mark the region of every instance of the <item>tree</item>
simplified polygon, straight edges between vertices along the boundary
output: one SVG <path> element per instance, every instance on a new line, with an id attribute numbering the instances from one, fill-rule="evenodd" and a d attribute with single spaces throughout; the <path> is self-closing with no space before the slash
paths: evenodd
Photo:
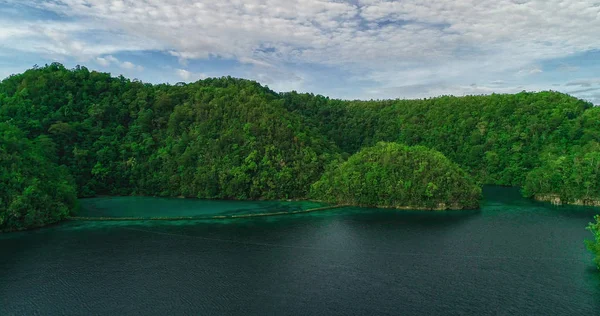
<path id="1" fill-rule="evenodd" d="M 340 204 L 400 208 L 453 209 L 470 209 L 478 207 L 481 194 L 481 189 L 459 166 L 451 162 L 441 153 L 419 146 L 410 147 L 402 144 L 380 142 L 376 146 L 364 148 L 345 162 L 333 167 L 327 172 L 312 186 L 311 195 L 317 199 Z"/>
<path id="2" fill-rule="evenodd" d="M 27 139 L 22 131 L 5 123 L 0 123 L 0 231 L 9 230 L 16 230 L 37 227 L 56 222 L 65 218 L 74 208 L 76 201 L 75 186 L 65 167 L 59 166 L 49 158 L 53 156 L 54 145 L 50 139 L 42 136 L 34 141 Z"/>
<path id="3" fill-rule="evenodd" d="M 594 236 L 594 240 L 590 240 L 586 241 L 586 245 L 589 250 L 596 255 L 594 261 L 600 270 L 600 215 L 596 215 L 595 218 L 596 222 L 589 223 L 587 228 Z"/>
<path id="4" fill-rule="evenodd" d="M 594 240 L 587 240 L 586 243 L 587 247 L 592 253 L 596 255 L 594 261 L 600 270 L 600 215 L 597 215 L 594 217 L 596 221 L 595 223 L 590 223 L 587 228 L 594 236 Z"/>

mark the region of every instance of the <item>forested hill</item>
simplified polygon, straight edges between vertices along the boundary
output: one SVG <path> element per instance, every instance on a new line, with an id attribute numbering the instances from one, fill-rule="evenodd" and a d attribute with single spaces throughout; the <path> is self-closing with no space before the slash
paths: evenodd
<path id="1" fill-rule="evenodd" d="M 324 173 L 323 177 L 312 185 L 311 197 L 331 203 L 372 207 L 436 210 L 452 209 L 456 210 L 478 208 L 481 195 L 481 188 L 457 165 L 449 160 L 442 154 L 422 146 L 415 146 L 411 147 L 396 143 L 379 142 L 374 147 L 366 147 L 357 153 L 349 157 L 347 161 Z"/>
<path id="2" fill-rule="evenodd" d="M 291 92 L 283 94 L 287 109 L 306 118 L 307 124 L 320 128 L 321 132 L 336 143 L 344 152 L 353 153 L 365 146 L 371 146 L 380 141 L 390 141 L 413 145 L 421 145 L 440 151 L 450 159 L 458 163 L 482 183 L 504 185 L 523 185 L 527 172 L 540 164 L 540 153 L 549 150 L 563 152 L 575 145 L 582 145 L 591 140 L 599 141 L 597 135 L 591 135 L 589 129 L 597 130 L 598 126 L 592 126 L 591 120 L 599 117 L 600 112 L 589 103 L 559 92 L 504 94 L 459 97 L 447 96 L 421 100 L 347 101 L 333 100 L 325 97 Z"/>
<path id="3" fill-rule="evenodd" d="M 217 198 L 258 199 L 304 198 L 310 185 L 322 174 L 324 166 L 338 151 L 335 144 L 328 142 L 315 130 L 303 124 L 299 115 L 286 110 L 279 95 L 251 81 L 231 78 L 209 79 L 186 85 L 151 85 L 122 78 L 111 78 L 109 74 L 88 71 L 84 66 L 69 71 L 57 63 L 7 78 L 0 85 L 0 122 L 6 122 L 19 128 L 32 139 L 40 135 L 48 135 L 56 143 L 58 150 L 58 163 L 68 166 L 77 183 L 80 197 L 98 194 L 131 194 Z"/>
<path id="4" fill-rule="evenodd" d="M 588 103 L 558 92 L 524 93 L 505 95 L 445 97 L 421 100 L 351 101 L 336 100 L 310 94 L 276 93 L 252 81 L 227 77 L 202 80 L 191 84 L 153 85 L 88 70 L 84 67 L 69 69 L 56 63 L 7 78 L 0 83 L 0 120 L 6 133 L 26 137 L 33 149 L 41 139 L 45 143 L 44 150 L 30 149 L 31 157 L 47 151 L 45 159 L 57 166 L 65 166 L 68 172 L 55 180 L 65 184 L 72 175 L 78 196 L 109 195 L 147 195 L 245 199 L 286 199 L 306 198 L 311 187 L 323 174 L 363 148 L 383 141 L 424 146 L 440 152 L 463 169 L 481 184 L 524 185 L 528 196 L 558 194 L 567 200 L 600 198 L 599 171 L 600 159 L 596 159 L 597 145 L 600 140 L 600 112 Z M 0 177 L 1 184 L 7 183 L 17 167 L 3 162 Z M 0 190 L 0 213 L 6 213 L 7 207 L 17 197 Z M 0 144 L 2 152 L 8 155 L 11 139 Z"/>
<path id="5" fill-rule="evenodd" d="M 282 94 L 287 109 L 304 117 L 305 124 L 320 129 L 321 133 L 335 142 L 344 153 L 353 154 L 365 146 L 371 146 L 380 141 L 397 142 L 409 145 L 421 145 L 439 151 L 459 165 L 483 184 L 523 186 L 525 196 L 561 203 L 600 205 L 600 109 L 587 102 L 559 92 L 546 91 L 537 93 L 525 92 L 514 94 L 494 94 L 486 96 L 472 96 L 458 97 L 448 96 L 419 100 L 349 101 L 336 100 L 310 94 L 286 93 Z"/>

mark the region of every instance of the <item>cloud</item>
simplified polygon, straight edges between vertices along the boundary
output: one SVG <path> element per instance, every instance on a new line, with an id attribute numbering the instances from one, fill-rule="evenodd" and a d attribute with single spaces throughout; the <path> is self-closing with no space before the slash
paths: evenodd
<path id="1" fill-rule="evenodd" d="M 245 57 L 241 57 L 240 59 L 239 57 L 239 61 L 244 64 L 250 64 L 265 67 L 273 67 L 272 65 L 267 62 L 259 60 L 252 58 Z"/>
<path id="2" fill-rule="evenodd" d="M 588 95 L 587 98 L 592 103 L 597 105 L 600 104 L 600 93 L 593 93 L 595 94 Z"/>
<path id="3" fill-rule="evenodd" d="M 578 94 L 588 92 L 599 90 L 600 90 L 600 87 L 595 87 L 593 88 L 589 88 L 577 90 L 571 91 L 568 93 L 573 94 Z"/>
<path id="4" fill-rule="evenodd" d="M 543 71 L 542 69 L 538 68 L 534 68 L 530 70 L 529 73 L 531 74 L 535 74 L 542 73 Z"/>
<path id="5" fill-rule="evenodd" d="M 3 0 L 10 5 L 24 5 L 54 13 L 65 19 L 49 21 L 25 21 L 21 23 L 0 20 L 0 39 L 4 45 L 60 59 L 94 60 L 101 66 L 118 64 L 106 57 L 126 51 L 159 51 L 176 57 L 184 68 L 190 60 L 207 60 L 212 58 L 235 61 L 247 67 L 255 67 L 255 76 L 275 80 L 282 74 L 298 73 L 302 65 L 332 68 L 347 75 L 347 87 L 369 81 L 369 85 L 377 85 L 377 91 L 407 85 L 435 85 L 442 78 L 447 82 L 454 82 L 459 90 L 473 82 L 483 83 L 501 79 L 507 82 L 518 80 L 525 86 L 531 86 L 531 80 L 545 76 L 551 69 L 539 66 L 546 60 L 559 59 L 600 48 L 600 38 L 596 35 L 600 26 L 600 7 L 592 0 L 447 0 L 433 1 L 411 0 L 396 1 L 380 0 L 224 0 L 218 1 L 142 0 L 52 0 Z M 328 81 L 327 73 L 318 77 L 305 71 L 297 77 Z M 564 64 L 551 71 L 575 72 L 577 67 Z M 290 80 L 294 85 L 308 80 Z M 489 84 L 498 92 L 500 84 Z M 119 67 L 132 67 L 124 61 Z M 375 90 L 364 84 L 365 90 Z"/>
<path id="6" fill-rule="evenodd" d="M 524 90 L 531 91 L 537 91 L 544 90 L 539 87 L 541 86 L 531 85 L 526 87 L 522 86 L 513 86 L 499 87 L 492 85 L 486 85 L 468 84 L 462 85 L 440 81 L 432 84 L 402 85 L 404 86 L 389 87 L 382 89 L 374 89 L 368 92 L 374 96 L 384 96 L 384 98 L 392 97 L 395 95 L 404 98 L 424 98 L 433 96 L 448 95 L 464 96 L 465 95 L 478 95 L 496 93 L 516 93 Z"/>
<path id="7" fill-rule="evenodd" d="M 319 0 L 252 0 L 241 2 L 234 0 L 192 2 L 179 0 L 115 1 L 56 0 L 51 2 L 23 0 L 31 5 L 76 19 L 85 19 L 86 29 L 99 30 L 143 41 L 152 40 L 158 50 L 167 48 L 175 54 L 187 59 L 206 58 L 212 55 L 227 58 L 243 58 L 269 62 L 264 59 L 345 65 L 349 63 L 372 64 L 372 68 L 384 68 L 402 57 L 413 59 L 432 60 L 438 57 L 453 59 L 464 58 L 456 52 L 469 50 L 486 59 L 505 58 L 508 54 L 525 64 L 538 58 L 556 57 L 599 46 L 596 31 L 600 25 L 596 17 L 600 9 L 585 1 L 549 0 L 536 0 L 523 3 L 489 0 L 430 1 L 408 0 L 397 2 L 378 0 L 351 3 Z M 265 54 L 258 49 L 267 42 L 279 53 Z M 125 49 L 130 44 L 119 42 Z"/>
<path id="8" fill-rule="evenodd" d="M 176 69 L 176 74 L 182 79 L 186 81 L 190 79 L 191 75 L 191 72 L 188 71 L 183 69 Z"/>
<path id="9" fill-rule="evenodd" d="M 107 67 L 111 65 L 115 65 L 123 69 L 130 70 L 144 71 L 144 67 L 140 65 L 137 65 L 129 61 L 126 61 L 122 62 L 118 59 L 115 57 L 111 55 L 107 55 L 107 56 L 100 57 L 96 57 L 95 60 L 98 64 L 104 67 Z"/>
<path id="10" fill-rule="evenodd" d="M 564 85 L 567 86 L 575 86 L 586 87 L 590 87 L 597 84 L 600 85 L 600 78 L 595 78 L 591 79 L 581 79 L 573 81 L 568 82 Z"/>
<path id="11" fill-rule="evenodd" d="M 107 57 L 106 55 L 106 59 L 109 63 L 118 64 L 120 63 L 118 59 L 111 55 L 108 55 Z"/>
<path id="12" fill-rule="evenodd" d="M 108 59 L 101 57 L 97 57 L 96 60 L 96 62 L 102 66 L 106 67 L 110 65 L 110 61 Z"/>
<path id="13" fill-rule="evenodd" d="M 188 82 L 195 80 L 204 79 L 208 77 L 207 75 L 203 73 L 199 73 L 191 72 L 187 70 L 183 69 L 175 69 L 175 72 L 177 76 L 183 80 L 183 81 Z"/>
<path id="14" fill-rule="evenodd" d="M 543 71 L 540 66 L 535 65 L 531 65 L 531 66 L 525 68 L 521 68 L 518 72 L 519 75 L 533 75 L 543 73 Z"/>
<path id="15" fill-rule="evenodd" d="M 134 64 L 128 61 L 121 63 L 120 67 L 124 69 L 134 69 L 137 67 Z"/>
<path id="16" fill-rule="evenodd" d="M 591 83 L 589 82 L 569 82 L 564 85 L 566 86 L 576 86 L 587 87 L 591 87 Z"/>
<path id="17" fill-rule="evenodd" d="M 563 63 L 556 68 L 558 72 L 576 72 L 580 70 L 580 67 L 574 66 L 567 64 Z"/>

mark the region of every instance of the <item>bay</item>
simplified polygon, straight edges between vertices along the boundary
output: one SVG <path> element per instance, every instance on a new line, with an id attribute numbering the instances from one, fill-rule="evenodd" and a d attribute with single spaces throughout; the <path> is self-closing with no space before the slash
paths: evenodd
<path id="1" fill-rule="evenodd" d="M 271 315 L 591 315 L 600 313 L 600 277 L 582 241 L 592 236 L 584 228 L 600 210 L 586 207 L 559 207 L 524 199 L 515 188 L 485 187 L 481 211 L 444 212 L 402 211 L 356 208 L 345 208 L 313 213 L 242 219 L 173 221 L 70 221 L 37 230 L 0 235 L 0 315 L 110 315 L 119 314 L 164 315 L 168 314 L 213 315 L 226 314 Z M 317 205 L 309 202 L 246 202 L 121 197 L 82 200 L 82 213 L 88 216 L 194 216 L 305 209 Z"/>

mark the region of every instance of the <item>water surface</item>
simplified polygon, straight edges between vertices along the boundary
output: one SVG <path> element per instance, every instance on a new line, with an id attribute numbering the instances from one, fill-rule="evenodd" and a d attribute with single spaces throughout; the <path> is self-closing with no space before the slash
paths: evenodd
<path id="1" fill-rule="evenodd" d="M 582 242 L 592 235 L 583 228 L 599 210 L 580 207 L 557 207 L 522 199 L 515 189 L 489 187 L 484 190 L 485 201 L 480 211 L 454 212 L 415 212 L 351 208 L 299 215 L 230 220 L 160 222 L 155 221 L 113 222 L 67 222 L 39 230 L 0 235 L 0 315 L 111 315 L 130 314 L 153 315 L 180 314 L 203 315 L 232 314 L 261 315 L 566 315 L 600 314 L 600 279 Z M 118 198 L 92 201 L 100 217 L 114 214 L 168 216 L 169 210 L 178 216 L 208 212 L 206 201 L 169 199 Z M 286 203 L 277 206 L 243 202 L 214 202 L 211 212 L 234 212 L 292 207 Z M 294 207 L 309 207 L 300 203 Z"/>
<path id="2" fill-rule="evenodd" d="M 303 210 L 325 206 L 327 204 L 309 201 L 231 201 L 169 198 L 138 197 L 105 197 L 101 198 L 80 199 L 80 208 L 77 215 L 84 217 L 139 217 L 143 218 L 160 217 L 204 217 L 218 215 L 232 215 L 265 213 L 288 212 Z"/>

